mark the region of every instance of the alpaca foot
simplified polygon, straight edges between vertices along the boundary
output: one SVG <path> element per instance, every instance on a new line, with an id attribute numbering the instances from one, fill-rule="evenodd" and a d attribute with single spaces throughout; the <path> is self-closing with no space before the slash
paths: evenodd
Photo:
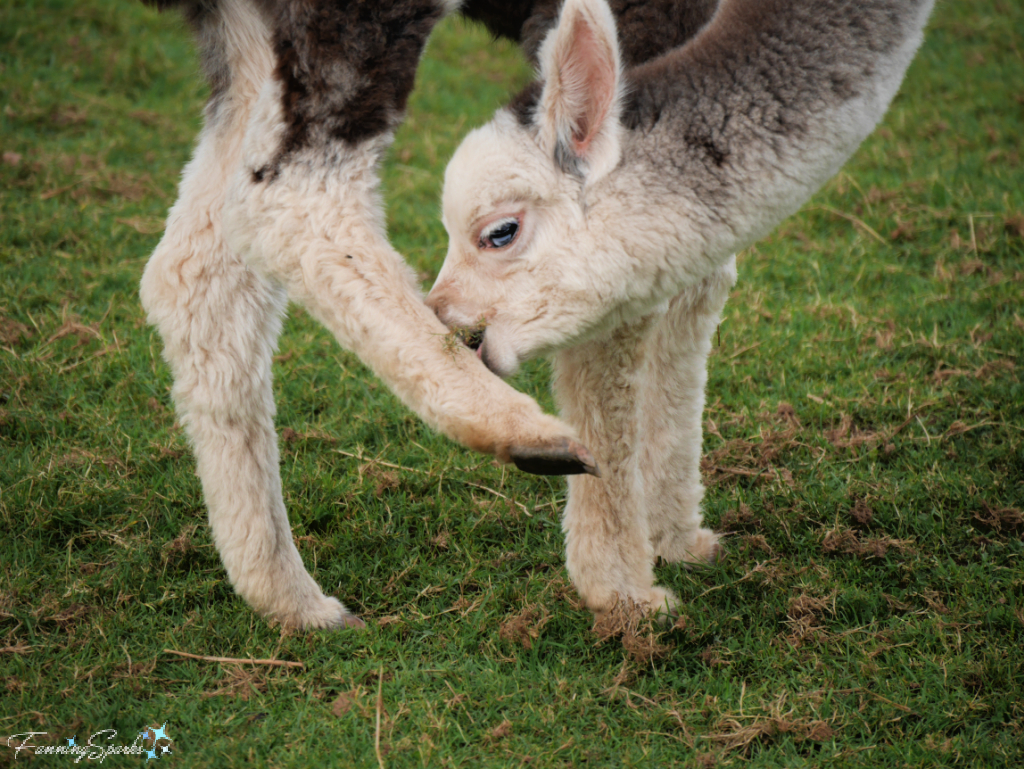
<path id="1" fill-rule="evenodd" d="M 365 622 L 356 615 L 348 610 L 340 601 L 332 597 L 323 596 L 300 609 L 293 609 L 286 611 L 273 611 L 271 615 L 286 627 L 305 630 L 326 629 L 365 629 Z"/>
<path id="2" fill-rule="evenodd" d="M 722 551 L 719 535 L 707 528 L 700 528 L 685 538 L 680 537 L 676 541 L 659 546 L 657 554 L 663 561 L 671 563 L 680 562 L 690 565 L 708 565 L 713 564 L 721 557 Z"/>

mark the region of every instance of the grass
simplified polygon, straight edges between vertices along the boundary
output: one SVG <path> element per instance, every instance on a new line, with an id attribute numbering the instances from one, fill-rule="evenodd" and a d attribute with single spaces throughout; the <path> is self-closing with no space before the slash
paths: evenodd
<path id="1" fill-rule="evenodd" d="M 366 633 L 284 633 L 259 619 L 231 592 L 211 543 L 191 458 L 169 405 L 169 374 L 137 302 L 137 285 L 197 130 L 204 92 L 182 23 L 126 0 L 23 0 L 0 5 L 0 514 L 0 736 L 39 730 L 41 745 L 112 728 L 126 744 L 145 726 L 167 725 L 174 752 L 163 760 L 189 767 L 792 766 L 1016 766 L 1024 759 L 1024 385 L 1024 201 L 1020 138 L 1024 133 L 1024 10 L 1004 0 L 940 4 L 923 48 L 885 122 L 842 173 L 803 210 L 740 258 L 740 275 L 711 363 L 705 440 L 706 520 L 729 535 L 727 558 L 709 570 L 661 569 L 659 578 L 685 599 L 679 623 L 662 633 L 642 623 L 594 633 L 566 578 L 559 521 L 565 484 L 504 469 L 433 434 L 301 310 L 288 320 L 275 367 L 284 490 L 300 550 L 319 582 L 370 621 Z M 431 44 L 410 110 L 384 173 L 392 240 L 429 283 L 445 253 L 437 201 L 443 166 L 455 143 L 530 75 L 512 47 L 491 45 L 483 32 L 450 20 Z M 301 661 L 305 667 L 250 666 L 181 658 L 163 649 L 226 657 Z M 549 405 L 546 364 L 530 365 L 514 382 Z M 15 753 L 0 740 L 0 765 L 16 765 Z M 37 756 L 40 766 L 68 759 Z"/>

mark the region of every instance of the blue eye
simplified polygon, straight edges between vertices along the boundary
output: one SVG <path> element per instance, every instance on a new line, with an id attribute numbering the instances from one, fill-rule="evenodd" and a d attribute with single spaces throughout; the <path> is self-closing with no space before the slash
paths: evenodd
<path id="1" fill-rule="evenodd" d="M 480 246 L 484 248 L 500 249 L 506 247 L 512 243 L 518 234 L 520 226 L 518 220 L 513 218 L 500 220 L 481 233 L 480 240 Z"/>

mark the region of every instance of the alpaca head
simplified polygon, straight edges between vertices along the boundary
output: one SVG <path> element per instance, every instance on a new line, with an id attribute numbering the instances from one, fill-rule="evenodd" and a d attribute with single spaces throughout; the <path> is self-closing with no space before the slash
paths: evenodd
<path id="1" fill-rule="evenodd" d="M 513 372 L 522 360 L 567 344 L 590 329 L 580 313 L 591 315 L 601 271 L 602 245 L 583 209 L 588 191 L 610 174 L 619 161 L 620 141 L 619 105 L 621 82 L 620 59 L 614 19 L 604 0 L 566 0 L 558 24 L 543 44 L 539 59 L 543 84 L 531 115 L 521 121 L 508 109 L 499 110 L 492 122 L 467 136 L 447 167 L 443 200 L 443 219 L 451 241 L 445 262 L 427 301 L 448 326 L 486 326 L 478 353 L 491 369 L 504 376 Z"/>

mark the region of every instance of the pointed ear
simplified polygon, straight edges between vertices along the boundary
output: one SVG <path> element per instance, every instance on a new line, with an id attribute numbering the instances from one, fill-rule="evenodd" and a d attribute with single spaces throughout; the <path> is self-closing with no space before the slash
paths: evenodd
<path id="1" fill-rule="evenodd" d="M 621 83 L 620 56 L 614 18 L 605 0 L 565 0 L 557 26 L 546 38 L 539 55 L 541 71 L 544 86 L 538 112 L 542 142 L 565 172 L 586 175 L 588 179 L 603 175 L 617 164 L 619 157 L 619 108 Z"/>

